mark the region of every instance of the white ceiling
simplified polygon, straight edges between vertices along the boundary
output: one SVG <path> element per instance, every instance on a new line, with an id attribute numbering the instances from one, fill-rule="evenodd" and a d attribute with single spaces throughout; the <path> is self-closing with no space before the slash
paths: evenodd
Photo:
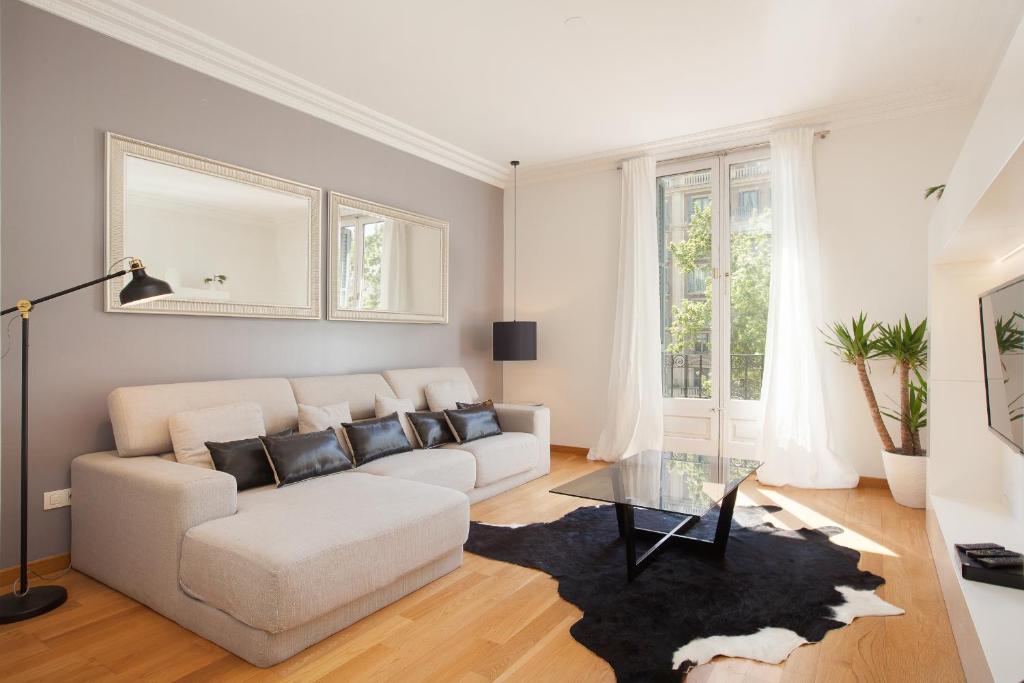
<path id="1" fill-rule="evenodd" d="M 288 0 L 138 0 L 134 5 L 160 14 L 274 66 L 497 165 L 519 157 L 527 168 L 771 118 L 862 106 L 922 92 L 934 100 L 979 97 L 1024 9 L 1024 0 L 632 0 L 529 0 L 517 2 L 486 0 Z M 127 0 L 102 0 L 99 4 L 132 6 Z M 582 17 L 570 27 L 564 23 L 568 17 Z"/>

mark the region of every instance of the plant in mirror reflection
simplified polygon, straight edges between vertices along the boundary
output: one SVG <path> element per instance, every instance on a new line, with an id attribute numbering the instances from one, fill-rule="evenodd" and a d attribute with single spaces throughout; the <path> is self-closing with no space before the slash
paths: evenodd
<path id="1" fill-rule="evenodd" d="M 995 322 L 996 339 L 1003 373 L 1003 384 L 1008 386 L 1010 379 L 1005 357 L 1013 355 L 1020 355 L 1024 350 L 1024 331 L 1018 325 L 1019 321 L 1024 321 L 1024 316 L 1019 312 L 1014 312 L 1009 319 L 997 318 Z M 1019 394 L 1011 399 L 1008 403 L 1008 410 L 1011 422 L 1024 419 L 1024 394 Z"/>
<path id="2" fill-rule="evenodd" d="M 1017 326 L 1018 322 L 1024 320 L 1024 316 L 1018 312 L 1016 312 L 1007 320 L 1000 316 L 995 322 L 995 326 L 997 342 L 1000 355 L 1005 355 L 1024 351 L 1024 331 Z"/>
<path id="3" fill-rule="evenodd" d="M 226 283 L 227 279 L 226 275 L 221 274 L 217 274 L 212 276 L 204 278 L 203 282 L 207 285 L 221 285 Z"/>

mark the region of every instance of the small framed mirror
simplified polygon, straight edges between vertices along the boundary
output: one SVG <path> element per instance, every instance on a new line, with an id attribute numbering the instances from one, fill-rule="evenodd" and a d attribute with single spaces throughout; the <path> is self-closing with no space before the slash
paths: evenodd
<path id="1" fill-rule="evenodd" d="M 329 196 L 329 277 L 328 318 L 332 320 L 354 320 L 388 322 L 448 323 L 448 222 L 333 192 Z"/>
<path id="2" fill-rule="evenodd" d="M 120 306 L 118 293 L 125 283 L 118 279 L 107 282 L 106 311 L 117 312 L 315 319 L 322 318 L 321 269 L 321 222 L 322 190 L 161 146 L 107 133 L 107 264 L 132 256 L 141 258 L 150 273 L 168 282 L 175 291 L 172 297 L 128 308 Z"/>

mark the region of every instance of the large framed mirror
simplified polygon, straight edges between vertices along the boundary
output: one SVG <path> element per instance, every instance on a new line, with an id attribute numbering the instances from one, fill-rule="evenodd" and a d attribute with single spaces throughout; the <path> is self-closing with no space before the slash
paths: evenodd
<path id="1" fill-rule="evenodd" d="M 132 256 L 140 258 L 151 274 L 168 282 L 175 291 L 172 297 L 129 308 L 120 307 L 118 293 L 125 283 L 118 279 L 107 282 L 106 311 L 120 312 L 313 319 L 322 318 L 321 269 L 321 189 L 122 136 L 107 133 L 107 264 Z"/>
<path id="2" fill-rule="evenodd" d="M 329 196 L 329 275 L 328 318 L 332 320 L 354 320 L 388 322 L 448 323 L 448 222 L 333 192 Z"/>

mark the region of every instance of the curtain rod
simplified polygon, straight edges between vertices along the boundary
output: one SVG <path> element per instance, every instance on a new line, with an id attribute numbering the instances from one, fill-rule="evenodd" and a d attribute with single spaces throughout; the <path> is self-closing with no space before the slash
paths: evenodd
<path id="1" fill-rule="evenodd" d="M 712 151 L 690 155 L 660 160 L 657 161 L 658 164 L 674 163 L 712 157 L 722 156 L 741 151 L 756 149 L 768 146 L 768 142 L 757 143 L 738 146 Z M 832 131 L 827 129 L 826 130 L 816 131 L 813 135 L 819 139 L 825 139 Z M 622 166 L 620 162 L 616 167 L 617 170 L 621 170 Z"/>

